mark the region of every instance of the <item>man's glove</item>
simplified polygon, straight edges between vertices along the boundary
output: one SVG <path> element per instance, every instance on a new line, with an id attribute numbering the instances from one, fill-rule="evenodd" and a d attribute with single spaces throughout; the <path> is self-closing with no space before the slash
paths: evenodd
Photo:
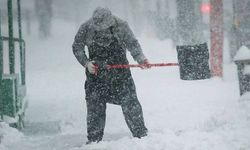
<path id="1" fill-rule="evenodd" d="M 144 59 L 142 63 L 140 63 L 141 67 L 141 69 L 148 69 L 152 67 L 150 66 L 149 63 L 148 59 Z"/>
<path id="2" fill-rule="evenodd" d="M 96 62 L 92 61 L 90 61 L 86 63 L 86 68 L 88 69 L 89 73 L 97 75 L 98 69 L 98 65 L 94 64 Z"/>

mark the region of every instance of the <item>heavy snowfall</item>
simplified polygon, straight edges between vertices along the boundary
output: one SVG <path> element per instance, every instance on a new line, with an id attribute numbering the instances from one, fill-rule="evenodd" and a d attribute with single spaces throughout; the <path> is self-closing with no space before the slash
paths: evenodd
<path id="1" fill-rule="evenodd" d="M 11 127 L 6 123 L 0 121 L 0 150 L 7 150 L 250 150 L 250 97 L 247 93 L 240 97 L 239 83 L 237 69 L 230 52 L 229 22 L 232 17 L 232 0 L 224 1 L 224 17 L 223 76 L 200 80 L 181 80 L 179 66 L 159 67 L 153 67 L 149 69 L 131 68 L 132 74 L 135 84 L 138 98 L 142 106 L 145 123 L 148 129 L 148 136 L 139 139 L 132 136 L 125 122 L 121 107 L 117 105 L 108 104 L 106 114 L 106 125 L 103 140 L 98 143 L 85 145 L 87 139 L 86 106 L 84 84 L 86 78 L 85 68 L 78 63 L 72 51 L 72 45 L 76 34 L 81 24 L 91 17 L 93 10 L 98 6 L 109 7 L 114 14 L 127 21 L 133 31 L 150 63 L 178 63 L 176 45 L 181 44 L 176 41 L 176 33 L 172 33 L 176 26 L 171 21 L 165 27 L 159 26 L 156 30 L 157 23 L 155 13 L 144 13 L 145 9 L 155 12 L 161 7 L 162 14 L 168 14 L 168 19 L 172 20 L 177 16 L 176 3 L 171 0 L 166 0 L 161 4 L 154 1 L 139 0 L 135 2 L 123 0 L 106 0 L 86 1 L 74 0 L 70 1 L 62 0 L 52 0 L 51 9 L 46 31 L 39 31 L 39 16 L 36 11 L 40 6 L 35 5 L 35 0 L 23 0 L 23 32 L 26 43 L 27 91 L 28 107 L 25 113 L 25 128 L 20 131 Z M 209 23 L 209 17 L 205 13 L 202 20 L 202 36 L 195 33 L 198 42 L 207 42 L 210 50 Z M 7 21 L 2 16 L 2 35 L 8 35 Z M 1 11 L 7 10 L 5 0 L 1 0 Z M 127 54 L 130 64 L 137 64 L 128 52 Z M 245 57 L 247 53 L 242 53 L 237 57 Z M 4 57 L 8 57 L 6 53 Z"/>

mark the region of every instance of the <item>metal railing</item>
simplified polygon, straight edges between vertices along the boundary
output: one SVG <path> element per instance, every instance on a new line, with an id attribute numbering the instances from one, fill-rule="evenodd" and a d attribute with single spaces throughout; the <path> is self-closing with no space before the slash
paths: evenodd
<path id="1" fill-rule="evenodd" d="M 7 41 L 8 42 L 9 50 L 9 68 L 10 74 L 14 74 L 15 72 L 15 42 L 19 43 L 20 55 L 20 66 L 21 84 L 24 85 L 25 85 L 26 81 L 25 80 L 25 57 L 25 42 L 22 38 L 22 27 L 21 20 L 22 22 L 21 13 L 21 0 L 17 0 L 18 19 L 18 36 L 20 37 L 16 38 L 14 37 L 13 28 L 13 19 L 12 0 L 7 0 L 8 16 L 8 21 L 9 35 L 8 37 L 4 36 L 1 35 L 1 28 L 0 31 L 0 37 L 1 45 L 0 49 L 1 57 L 0 56 L 1 67 L 0 74 L 3 74 L 3 41 Z M 1 13 L 0 15 L 1 17 Z"/>
<path id="2" fill-rule="evenodd" d="M 25 85 L 26 82 L 25 77 L 26 76 L 25 73 L 25 54 L 26 44 L 24 39 L 16 38 L 12 38 L 11 40 L 15 41 L 13 42 L 15 43 L 19 43 L 19 47 L 21 48 L 19 54 L 20 52 L 20 67 L 21 83 L 23 85 Z M 10 41 L 10 38 L 5 36 L 0 36 L 1 46 L 2 47 L 0 51 L 1 51 L 0 57 L 1 57 L 0 59 L 1 63 L 0 61 L 0 66 L 2 66 L 0 72 L 0 74 L 3 74 L 3 47 L 4 43 L 4 42 L 8 42 Z M 15 64 L 13 63 L 11 63 L 10 68 L 15 68 Z M 10 74 L 16 73 L 10 71 Z M 0 78 L 1 80 L 1 76 Z"/>
<path id="3" fill-rule="evenodd" d="M 25 62 L 25 42 L 22 38 L 22 27 L 21 8 L 21 0 L 17 0 L 17 8 L 18 14 L 17 18 L 18 24 L 18 38 L 14 37 L 13 22 L 13 4 L 13 0 L 7 0 L 8 16 L 8 25 L 9 33 L 8 37 L 4 36 L 2 36 L 1 27 L 1 10 L 0 13 L 0 113 L 1 119 L 3 119 L 3 115 L 1 111 L 3 107 L 3 103 L 1 99 L 2 94 L 1 92 L 3 87 L 2 82 L 4 71 L 4 67 L 3 63 L 4 59 L 3 52 L 3 43 L 4 41 L 8 42 L 8 47 L 9 47 L 8 51 L 9 57 L 9 74 L 15 74 L 15 59 L 16 61 L 15 55 L 16 51 L 15 50 L 15 43 L 16 41 L 19 45 L 19 47 L 20 53 L 19 51 L 20 59 L 20 69 L 21 85 L 25 86 L 26 82 L 25 67 L 26 69 Z"/>

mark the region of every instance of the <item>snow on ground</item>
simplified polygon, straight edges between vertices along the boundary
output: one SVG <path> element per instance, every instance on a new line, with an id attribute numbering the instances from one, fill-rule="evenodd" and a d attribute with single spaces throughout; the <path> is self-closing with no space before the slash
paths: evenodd
<path id="1" fill-rule="evenodd" d="M 23 137 L 23 134 L 16 130 L 17 129 L 11 128 L 10 128 L 8 124 L 1 122 L 0 123 L 0 149 L 3 150 L 7 150 L 7 147 L 4 145 L 10 145 L 14 144 L 18 141 Z"/>
<path id="2" fill-rule="evenodd" d="M 14 142 L 4 142 L 0 144 L 3 147 L 8 150 L 84 150 L 88 149 L 93 150 L 137 150 L 141 149 L 146 150 L 246 150 L 250 149 L 250 102 L 247 98 L 243 101 L 239 101 L 239 93 L 236 66 L 233 64 L 224 64 L 224 71 L 225 74 L 223 79 L 218 78 L 196 81 L 186 81 L 180 80 L 178 67 L 152 68 L 148 70 L 134 69 L 132 71 L 136 86 L 139 99 L 142 105 L 146 124 L 149 130 L 149 135 L 142 139 L 137 139 L 132 137 L 125 123 L 120 106 L 108 105 L 107 110 L 107 120 L 104 139 L 99 144 L 85 145 L 86 139 L 86 109 L 84 97 L 84 90 L 83 86 L 85 78 L 84 69 L 78 63 L 74 57 L 72 52 L 71 47 L 76 30 L 74 24 L 57 21 L 56 26 L 53 26 L 53 36 L 48 40 L 38 40 L 36 33 L 31 36 L 26 36 L 27 44 L 27 87 L 28 91 L 29 107 L 26 113 L 26 117 L 27 127 L 24 131 L 24 135 Z M 160 41 L 143 37 L 138 39 L 144 50 L 145 54 L 152 63 L 171 62 L 177 62 L 176 57 L 176 52 L 170 40 Z M 130 56 L 129 55 L 130 62 L 135 63 Z M 11 139 L 6 138 L 5 141 Z"/>

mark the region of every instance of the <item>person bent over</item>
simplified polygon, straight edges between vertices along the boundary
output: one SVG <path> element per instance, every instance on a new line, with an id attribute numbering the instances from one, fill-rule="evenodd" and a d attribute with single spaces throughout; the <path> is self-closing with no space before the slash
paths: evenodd
<path id="1" fill-rule="evenodd" d="M 101 141 L 103 137 L 106 117 L 106 104 L 108 103 L 120 105 L 122 109 L 126 122 L 133 136 L 139 138 L 143 137 L 147 135 L 147 129 L 144 122 L 142 108 L 136 94 L 136 88 L 129 68 L 124 68 L 108 69 L 107 65 L 123 64 L 125 65 L 129 63 L 126 57 L 126 50 L 128 50 L 134 59 L 136 61 L 144 67 L 148 69 L 148 61 L 143 53 L 140 45 L 126 22 L 113 15 L 109 9 L 99 7 L 94 11 L 92 16 L 89 20 L 82 24 L 75 38 L 73 45 L 73 53 L 80 64 L 86 68 L 86 74 L 85 89 L 87 108 L 87 133 L 88 143 Z M 89 55 L 88 58 L 85 52 L 85 46 L 87 46 Z"/>

